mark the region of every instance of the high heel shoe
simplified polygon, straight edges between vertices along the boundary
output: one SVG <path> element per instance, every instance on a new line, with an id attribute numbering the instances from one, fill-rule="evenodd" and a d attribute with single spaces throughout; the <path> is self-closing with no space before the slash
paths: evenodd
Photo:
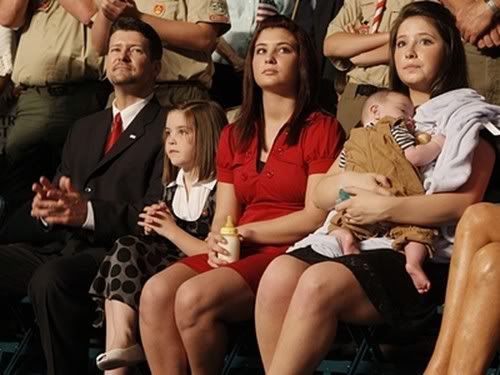
<path id="1" fill-rule="evenodd" d="M 137 343 L 127 348 L 112 349 L 97 356 L 96 360 L 96 364 L 99 369 L 104 371 L 106 370 L 110 370 L 121 367 L 126 367 L 134 365 L 145 360 L 145 356 L 142 348 L 140 344 Z"/>

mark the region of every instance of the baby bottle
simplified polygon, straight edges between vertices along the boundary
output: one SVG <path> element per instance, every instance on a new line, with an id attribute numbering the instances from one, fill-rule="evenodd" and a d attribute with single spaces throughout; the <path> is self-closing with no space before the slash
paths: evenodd
<path id="1" fill-rule="evenodd" d="M 227 216 L 226 224 L 220 229 L 220 234 L 224 237 L 227 242 L 226 244 L 219 243 L 219 245 L 228 251 L 229 255 L 218 254 L 219 258 L 226 261 L 230 263 L 234 262 L 238 260 L 240 255 L 240 241 L 239 241 L 237 228 L 235 227 L 231 216 Z"/>

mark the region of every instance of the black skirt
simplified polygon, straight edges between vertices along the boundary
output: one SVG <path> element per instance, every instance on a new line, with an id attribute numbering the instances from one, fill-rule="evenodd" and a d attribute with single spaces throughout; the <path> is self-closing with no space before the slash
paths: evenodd
<path id="1" fill-rule="evenodd" d="M 405 268 L 406 259 L 404 254 L 388 249 L 363 251 L 359 254 L 342 256 L 337 258 L 330 258 L 317 253 L 309 246 L 286 254 L 295 257 L 310 264 L 328 261 L 341 263 L 351 271 L 374 306 L 384 319 L 385 323 L 398 329 L 407 330 L 417 329 L 436 316 L 437 308 L 444 300 L 449 264 L 440 264 L 429 262 L 424 263 L 424 270 L 431 282 L 431 290 L 424 294 L 419 294 Z"/>

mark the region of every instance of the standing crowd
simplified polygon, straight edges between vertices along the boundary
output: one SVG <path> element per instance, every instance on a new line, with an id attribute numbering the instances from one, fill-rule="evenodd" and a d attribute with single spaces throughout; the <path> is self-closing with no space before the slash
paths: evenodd
<path id="1" fill-rule="evenodd" d="M 105 328 L 105 351 L 96 358 L 97 367 L 110 375 L 128 375 L 136 364 L 146 361 L 152 374 L 218 374 L 223 366 L 232 322 L 254 321 L 262 363 L 267 374 L 312 374 L 335 340 L 339 323 L 386 324 L 396 328 L 422 327 L 439 305 L 445 304 L 440 333 L 425 375 L 484 373 L 500 344 L 500 240 L 495 223 L 500 213 L 498 205 L 481 202 L 487 197 L 500 199 L 495 160 L 499 143 L 491 134 L 500 130 L 500 0 L 462 0 L 430 1 L 388 0 L 358 1 L 242 0 L 0 0 L 0 75 L 0 92 L 14 98 L 16 119 L 7 136 L 5 153 L 0 155 L 0 296 L 11 301 L 29 296 L 34 311 L 49 374 L 87 374 L 90 325 Z M 241 253 L 233 260 L 227 234 L 237 234 Z"/>

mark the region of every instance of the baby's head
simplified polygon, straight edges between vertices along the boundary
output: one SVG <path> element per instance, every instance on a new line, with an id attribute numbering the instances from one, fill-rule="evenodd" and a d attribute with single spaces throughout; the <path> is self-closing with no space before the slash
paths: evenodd
<path id="1" fill-rule="evenodd" d="M 382 118 L 386 116 L 389 116 L 397 119 L 402 117 L 406 119 L 412 118 L 414 114 L 414 107 L 409 97 L 403 94 L 394 91 L 382 90 L 371 95 L 366 101 L 362 109 L 361 120 L 364 127 L 371 123 L 375 123 Z"/>

